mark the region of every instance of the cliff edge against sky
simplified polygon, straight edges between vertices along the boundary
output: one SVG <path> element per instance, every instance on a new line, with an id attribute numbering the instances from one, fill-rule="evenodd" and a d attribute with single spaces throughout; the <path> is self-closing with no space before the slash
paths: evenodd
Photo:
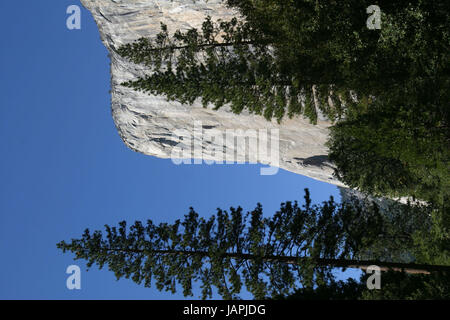
<path id="1" fill-rule="evenodd" d="M 118 55 L 115 51 L 120 45 L 131 42 L 141 37 L 154 37 L 160 30 L 160 22 L 166 23 L 171 33 L 176 30 L 201 26 L 206 16 L 211 16 L 214 20 L 218 19 L 229 20 L 238 13 L 225 7 L 221 0 L 198 1 L 186 0 L 81 0 L 82 4 L 91 12 L 98 26 L 102 41 L 109 51 L 111 60 L 111 104 L 113 118 L 120 136 L 126 145 L 134 151 L 161 158 L 170 158 L 174 146 L 181 142 L 180 138 L 172 134 L 178 129 L 186 130 L 194 135 L 194 123 L 201 123 L 205 134 L 210 130 L 219 130 L 223 132 L 228 129 L 256 130 L 267 129 L 279 129 L 279 164 L 269 160 L 261 162 L 268 162 L 283 169 L 336 185 L 343 185 L 332 176 L 333 169 L 327 158 L 327 149 L 325 145 L 328 135 L 329 121 L 319 121 L 317 125 L 310 124 L 308 120 L 299 117 L 284 120 L 279 126 L 276 122 L 269 122 L 261 116 L 246 114 L 235 115 L 226 108 L 215 111 L 210 108 L 203 108 L 198 102 L 192 106 L 167 101 L 161 96 L 150 96 L 119 85 L 125 81 L 133 79 L 145 72 L 142 67 L 129 62 Z M 226 146 L 234 150 L 224 150 L 224 153 L 236 151 L 240 146 Z"/>

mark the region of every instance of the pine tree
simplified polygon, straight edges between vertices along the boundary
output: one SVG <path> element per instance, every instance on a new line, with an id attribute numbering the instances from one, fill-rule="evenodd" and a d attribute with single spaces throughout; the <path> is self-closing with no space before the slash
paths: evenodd
<path id="1" fill-rule="evenodd" d="M 185 32 L 177 31 L 171 38 L 165 25 L 155 40 L 141 39 L 134 43 L 122 46 L 117 52 L 135 63 L 144 63 L 149 70 L 149 76 L 125 83 L 130 87 L 150 93 L 167 95 L 169 99 L 190 103 L 199 98 L 205 107 L 210 103 L 217 108 L 229 103 L 234 112 L 239 113 L 245 109 L 270 119 L 275 118 L 280 122 L 284 116 L 304 115 L 315 124 L 319 111 L 333 121 L 341 119 L 349 107 L 359 111 L 369 106 L 359 102 L 354 107 L 351 99 L 345 99 L 349 92 L 360 101 L 368 101 L 371 97 L 380 95 L 394 87 L 401 87 L 414 78 L 437 78 L 449 73 L 448 60 L 449 27 L 450 23 L 447 14 L 450 5 L 444 1 L 421 0 L 406 4 L 389 1 L 378 1 L 382 14 L 382 28 L 378 30 L 369 30 L 366 25 L 367 16 L 365 2 L 354 0 L 320 2 L 313 0 L 284 1 L 274 0 L 226 0 L 227 5 L 239 10 L 243 17 L 243 22 L 236 19 L 214 23 L 209 17 L 204 23 L 201 31 L 194 29 Z M 164 86 L 158 86 L 158 82 L 164 82 Z M 312 93 L 314 85 L 317 92 Z"/>
<path id="2" fill-rule="evenodd" d="M 337 268 L 366 268 L 374 263 L 384 270 L 395 270 L 416 273 L 426 273 L 436 270 L 446 270 L 450 267 L 426 264 L 402 257 L 394 252 L 390 257 L 384 252 L 378 254 L 375 250 L 387 242 L 395 242 L 399 235 L 408 247 L 403 249 L 411 251 L 404 232 L 400 233 L 398 227 L 391 220 L 392 230 L 387 227 L 387 220 L 375 204 L 362 205 L 346 203 L 338 204 L 332 199 L 320 205 L 312 205 L 309 192 L 305 189 L 305 202 L 302 207 L 296 202 L 284 202 L 272 218 L 264 218 L 260 203 L 253 211 L 244 214 L 242 208 L 230 208 L 229 212 L 218 209 L 217 214 L 207 219 L 202 218 L 191 208 L 183 221 L 177 220 L 174 224 L 163 223 L 156 225 L 149 219 L 146 224 L 138 221 L 128 228 L 125 221 L 119 223 L 119 228 L 106 225 L 106 235 L 99 231 L 90 232 L 87 228 L 81 239 L 74 239 L 69 243 L 62 241 L 57 246 L 65 252 L 69 251 L 75 254 L 76 259 L 86 259 L 88 268 L 97 263 L 100 269 L 106 265 L 119 278 L 130 278 L 135 282 L 150 287 L 153 281 L 158 289 L 174 292 L 181 286 L 184 296 L 193 295 L 193 281 L 199 282 L 202 289 L 201 298 L 211 297 L 213 286 L 224 299 L 237 298 L 243 286 L 258 299 L 270 296 L 290 294 L 296 288 L 327 284 L 334 279 L 332 269 Z M 428 225 L 416 223 L 415 228 L 426 230 Z M 379 260 L 361 260 L 366 257 Z M 399 260 L 391 261 L 392 256 Z"/>
<path id="3" fill-rule="evenodd" d="M 274 55 L 273 47 L 264 36 L 246 23 L 240 22 L 235 18 L 228 22 L 220 21 L 214 24 L 209 17 L 203 23 L 202 30 L 192 29 L 185 32 L 177 31 L 171 38 L 165 25 L 161 26 L 162 30 L 154 40 L 143 38 L 119 48 L 118 53 L 132 62 L 145 65 L 148 69 L 148 75 L 122 84 L 151 94 L 165 95 L 168 99 L 191 104 L 199 98 L 205 107 L 211 103 L 216 110 L 226 104 L 230 104 L 232 111 L 238 113 L 245 109 L 252 113 L 263 115 L 268 120 L 275 118 L 279 123 L 286 114 L 290 117 L 301 114 L 309 118 L 312 122 L 316 124 L 318 109 L 334 119 L 342 115 L 342 108 L 328 108 L 328 97 L 340 105 L 335 86 L 330 83 L 321 83 L 319 79 L 311 79 L 307 73 L 293 73 L 283 60 Z M 321 89 L 321 103 L 314 102 L 318 95 L 312 93 L 314 85 L 319 85 Z"/>

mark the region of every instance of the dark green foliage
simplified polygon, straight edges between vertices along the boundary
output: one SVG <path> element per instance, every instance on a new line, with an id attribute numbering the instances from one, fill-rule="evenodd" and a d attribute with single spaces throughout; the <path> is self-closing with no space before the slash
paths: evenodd
<path id="1" fill-rule="evenodd" d="M 311 91 L 315 82 L 301 74 L 292 73 L 291 66 L 283 65 L 290 62 L 279 59 L 263 34 L 246 23 L 238 22 L 235 18 L 228 22 L 220 21 L 214 24 L 209 17 L 203 24 L 201 32 L 196 29 L 192 29 L 185 32 L 177 31 L 172 37 L 168 34 L 166 25 L 162 25 L 162 30 L 155 40 L 142 38 L 134 43 L 125 45 L 118 49 L 118 53 L 136 63 L 144 64 L 149 70 L 148 76 L 124 83 L 123 85 L 152 94 L 165 95 L 168 99 L 191 104 L 197 99 L 201 99 L 204 106 L 211 104 L 217 109 L 226 104 L 230 104 L 232 111 L 238 113 L 245 109 L 252 113 L 261 114 L 269 120 L 275 118 L 280 122 L 286 113 L 290 117 L 299 114 L 307 116 L 314 124 L 317 120 L 317 109 L 325 109 L 325 104 L 314 104 Z M 321 85 L 324 100 L 330 95 L 336 100 L 330 85 Z M 324 113 L 333 118 L 338 117 L 342 110 L 329 109 Z M 307 105 L 306 109 L 301 107 Z"/>
<path id="2" fill-rule="evenodd" d="M 381 30 L 370 35 L 365 31 L 360 33 L 362 47 L 355 46 L 355 67 L 360 68 L 360 74 L 354 70 L 349 73 L 356 83 L 349 85 L 355 89 L 357 100 L 348 99 L 344 119 L 340 121 L 332 128 L 329 142 L 330 158 L 337 166 L 336 176 L 349 186 L 374 194 L 388 196 L 408 196 L 432 203 L 444 213 L 449 215 L 450 211 L 448 204 L 450 185 L 450 71 L 450 19 L 448 14 L 450 7 L 449 1 L 432 1 L 424 0 L 405 3 L 392 1 L 378 1 L 383 13 Z M 375 41 L 369 42 L 365 36 L 376 36 Z M 350 26 L 355 20 L 349 19 Z"/>
<path id="3" fill-rule="evenodd" d="M 338 123 L 332 128 L 329 142 L 330 158 L 337 166 L 336 173 L 341 180 L 350 186 L 374 194 L 396 196 L 410 196 L 442 205 L 449 199 L 450 181 L 450 140 L 449 119 L 448 96 L 438 95 L 443 85 L 435 81 L 425 85 L 416 82 L 409 87 L 399 89 L 396 93 L 387 93 L 372 102 L 369 111 L 357 113 Z M 430 93 L 431 86 L 435 92 Z"/>
<path id="4" fill-rule="evenodd" d="M 295 0 L 228 0 L 229 5 L 240 9 L 249 24 L 261 31 L 274 46 L 275 55 L 284 61 L 283 65 L 312 77 L 316 83 L 332 83 L 339 93 L 333 95 L 334 108 L 330 111 L 319 88 L 319 97 L 323 108 L 322 112 L 332 120 L 344 112 L 344 116 L 332 129 L 329 145 L 331 158 L 337 166 L 336 175 L 349 186 L 374 194 L 394 196 L 410 196 L 436 204 L 444 212 L 449 213 L 450 167 L 450 15 L 450 1 L 419 0 L 406 3 L 399 1 L 376 1 L 382 12 L 381 30 L 367 30 L 366 23 L 368 2 L 355 0 L 335 1 Z M 313 119 L 316 115 L 311 105 L 306 104 L 304 111 L 307 116 Z M 334 97 L 343 97 L 342 102 Z M 351 89 L 353 98 L 348 95 Z"/>
<path id="5" fill-rule="evenodd" d="M 233 112 L 239 113 L 244 110 L 263 115 L 268 119 L 276 118 L 280 122 L 285 115 L 292 116 L 300 113 L 316 123 L 319 111 L 333 121 L 341 119 L 345 112 L 359 112 L 369 107 L 365 102 L 371 97 L 380 95 L 394 87 L 401 87 L 412 79 L 421 78 L 435 78 L 449 72 L 449 18 L 447 13 L 450 8 L 449 2 L 425 0 L 409 2 L 376 1 L 382 10 L 382 30 L 369 30 L 366 25 L 368 4 L 357 0 L 333 1 L 297 0 L 226 0 L 228 5 L 240 11 L 246 22 L 236 20 L 213 22 L 208 18 L 204 23 L 201 30 L 192 29 L 185 32 L 177 31 L 172 37 L 168 34 L 166 26 L 162 25 L 162 31 L 154 40 L 142 39 L 119 48 L 118 53 L 136 63 L 146 64 L 149 71 L 149 76 L 125 83 L 127 86 L 153 94 L 162 94 L 173 100 L 189 104 L 200 98 L 204 106 L 211 104 L 218 108 L 230 103 Z M 350 90 L 359 98 L 355 106 L 348 94 Z M 312 94 L 312 86 L 317 86 L 317 94 Z"/>
<path id="6" fill-rule="evenodd" d="M 450 273 L 446 272 L 434 272 L 429 275 L 417 274 L 407 274 L 399 272 L 388 272 L 382 274 L 381 282 L 382 282 L 380 290 L 363 290 L 360 299 L 369 300 L 435 300 L 450 299 Z M 361 280 L 361 284 L 364 285 L 366 281 L 367 275 L 363 275 Z"/>
<path id="7" fill-rule="evenodd" d="M 274 46 L 276 56 L 281 60 L 286 61 L 283 65 L 294 72 L 301 73 L 318 84 L 326 83 L 354 90 L 360 95 L 369 94 L 377 95 L 389 89 L 394 85 L 401 86 L 404 81 L 420 76 L 432 76 L 434 67 L 449 70 L 448 64 L 450 37 L 449 27 L 450 21 L 448 14 L 450 7 L 448 1 L 417 0 L 407 2 L 382 0 L 369 3 L 357 0 L 329 1 L 303 0 L 226 0 L 230 6 L 238 8 L 252 28 L 265 35 L 265 39 Z M 371 4 L 377 4 L 382 10 L 382 24 L 380 30 L 369 30 L 366 25 L 367 16 L 366 9 Z"/>
<path id="8" fill-rule="evenodd" d="M 218 209 L 217 214 L 207 219 L 201 218 L 192 208 L 182 221 L 178 220 L 172 224 L 163 223 L 157 226 L 149 219 L 146 224 L 138 221 L 128 228 L 125 221 L 121 222 L 118 228 L 106 225 L 106 233 L 86 230 L 81 239 L 73 239 L 70 243 L 60 242 L 57 248 L 75 253 L 75 258 L 87 260 L 88 268 L 95 264 L 101 268 L 106 265 L 118 277 L 130 278 L 135 282 L 149 287 L 153 281 L 157 289 L 175 292 L 177 285 L 181 287 L 185 296 L 192 295 L 193 281 L 200 283 L 202 290 L 202 298 L 210 297 L 214 286 L 224 299 L 236 298 L 244 286 L 257 298 L 289 294 L 298 287 L 312 288 L 316 285 L 324 285 L 333 281 L 332 269 L 337 266 L 343 267 L 358 264 L 353 260 L 363 258 L 379 259 L 377 264 L 382 266 L 385 260 L 403 263 L 418 262 L 419 253 L 414 250 L 414 236 L 421 232 L 428 232 L 431 227 L 423 210 L 406 207 L 393 208 L 390 214 L 382 213 L 374 203 L 347 202 L 339 205 L 332 198 L 320 205 L 313 205 L 306 189 L 305 203 L 302 207 L 296 202 L 287 202 L 270 218 L 263 218 L 261 204 L 245 215 L 240 207 L 230 208 L 229 212 Z M 421 250 L 435 249 L 432 243 L 422 245 Z"/>
<path id="9" fill-rule="evenodd" d="M 366 281 L 370 275 L 363 274 L 358 281 L 350 278 L 346 281 L 332 281 L 328 284 L 312 288 L 299 288 L 291 295 L 285 297 L 281 296 L 275 297 L 276 299 L 297 300 L 437 300 L 450 299 L 450 278 L 448 273 L 442 272 L 436 272 L 429 275 L 415 274 L 409 274 L 398 272 L 387 272 L 382 274 L 381 279 L 381 288 L 372 290 L 367 289 Z"/>
<path id="10" fill-rule="evenodd" d="M 356 300 L 359 298 L 366 287 L 365 283 L 360 283 L 351 278 L 346 281 L 335 281 L 333 280 L 326 284 L 313 288 L 309 287 L 305 287 L 297 289 L 294 293 L 288 296 L 275 296 L 274 299 L 277 300 Z"/>

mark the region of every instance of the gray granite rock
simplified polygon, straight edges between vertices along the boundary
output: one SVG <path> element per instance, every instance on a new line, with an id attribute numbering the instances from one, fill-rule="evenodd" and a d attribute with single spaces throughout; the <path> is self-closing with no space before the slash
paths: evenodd
<path id="1" fill-rule="evenodd" d="M 315 126 L 300 117 L 284 120 L 280 125 L 275 122 L 268 122 L 263 117 L 246 113 L 235 115 L 226 108 L 215 111 L 210 108 L 203 108 L 198 102 L 191 106 L 173 102 L 167 102 L 163 96 L 149 96 L 121 86 L 120 83 L 134 78 L 145 73 L 144 69 L 125 60 L 114 52 L 120 45 L 131 42 L 141 37 L 153 37 L 160 31 L 160 22 L 167 24 L 170 32 L 177 30 L 200 26 L 206 16 L 210 15 L 214 19 L 229 19 L 238 13 L 224 6 L 221 0 L 197 1 L 183 0 L 81 0 L 82 4 L 91 12 L 98 26 L 103 43 L 108 48 L 111 58 L 112 115 L 121 138 L 128 147 L 143 154 L 164 158 L 173 157 L 174 147 L 184 140 L 175 134 L 180 128 L 194 136 L 194 124 L 201 124 L 205 133 L 211 130 L 223 132 L 228 129 L 256 130 L 267 129 L 270 135 L 274 129 L 279 129 L 279 158 L 258 158 L 258 162 L 269 164 L 322 181 L 342 186 L 332 175 L 333 167 L 326 157 L 327 151 L 325 144 L 329 131 L 330 122 L 322 120 Z M 196 141 L 204 151 L 216 143 L 211 141 Z M 240 145 L 226 145 L 223 153 L 239 151 Z M 217 153 L 203 158 L 222 159 L 222 155 Z M 250 146 L 249 154 L 256 151 L 255 146 Z"/>

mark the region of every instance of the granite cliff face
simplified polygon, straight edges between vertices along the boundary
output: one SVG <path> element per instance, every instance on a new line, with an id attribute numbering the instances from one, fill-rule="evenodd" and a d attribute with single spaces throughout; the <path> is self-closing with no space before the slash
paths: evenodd
<path id="1" fill-rule="evenodd" d="M 247 114 L 235 115 L 225 108 L 215 111 L 210 108 L 205 109 L 198 103 L 192 106 L 184 105 L 174 102 L 167 102 L 163 96 L 149 96 L 121 86 L 120 83 L 137 77 L 145 72 L 141 66 L 135 65 L 120 57 L 115 51 L 120 45 L 131 42 L 141 37 L 153 37 L 160 31 L 160 22 L 166 23 L 170 32 L 177 30 L 200 26 L 207 15 L 211 16 L 213 20 L 220 19 L 228 20 L 238 13 L 224 6 L 221 0 L 198 0 L 194 2 L 189 0 L 81 0 L 82 4 L 91 12 L 98 26 L 103 43 L 110 52 L 111 60 L 112 115 L 120 135 L 126 145 L 137 152 L 162 158 L 170 158 L 174 147 L 183 140 L 173 133 L 181 128 L 194 136 L 194 123 L 201 124 L 206 135 L 209 129 L 224 132 L 228 129 L 255 130 L 267 129 L 270 133 L 272 129 L 279 129 L 279 162 L 270 158 L 259 161 L 319 180 L 338 185 L 343 185 L 332 176 L 332 166 L 327 159 L 327 149 L 324 145 L 327 139 L 329 122 L 322 120 L 316 125 L 312 125 L 304 118 L 285 119 L 279 126 L 276 122 L 269 122 L 260 116 Z M 228 146 L 223 152 L 234 152 L 240 148 L 239 144 Z M 205 149 L 213 142 L 207 143 L 200 141 L 201 148 Z M 250 145 L 250 153 L 254 152 Z"/>

